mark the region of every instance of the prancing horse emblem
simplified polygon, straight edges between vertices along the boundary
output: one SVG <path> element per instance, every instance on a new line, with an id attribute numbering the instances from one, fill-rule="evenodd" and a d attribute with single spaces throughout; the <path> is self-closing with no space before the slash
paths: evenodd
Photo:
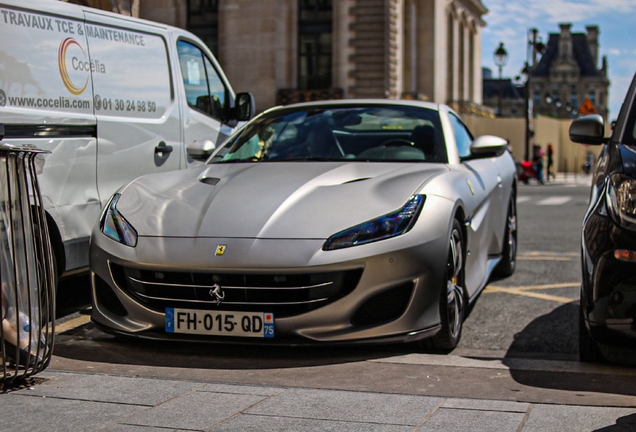
<path id="1" fill-rule="evenodd" d="M 221 286 L 219 284 L 215 284 L 209 291 L 209 295 L 214 298 L 213 303 L 217 305 L 221 304 L 225 296 L 225 294 L 222 290 Z"/>

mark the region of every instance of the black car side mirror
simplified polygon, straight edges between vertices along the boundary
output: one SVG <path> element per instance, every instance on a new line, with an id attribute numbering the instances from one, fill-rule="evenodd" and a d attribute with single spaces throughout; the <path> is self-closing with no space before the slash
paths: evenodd
<path id="1" fill-rule="evenodd" d="M 592 114 L 574 120 L 570 126 L 569 131 L 569 136 L 570 140 L 581 144 L 596 145 L 607 143 L 607 138 L 604 137 L 605 125 L 602 116 L 598 114 Z"/>

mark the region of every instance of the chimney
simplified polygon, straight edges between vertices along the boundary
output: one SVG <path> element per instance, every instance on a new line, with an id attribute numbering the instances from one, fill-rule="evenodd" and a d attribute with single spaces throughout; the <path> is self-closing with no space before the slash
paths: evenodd
<path id="1" fill-rule="evenodd" d="M 572 24 L 570 23 L 560 23 L 559 26 L 560 26 L 559 49 L 559 57 L 561 61 L 567 62 L 573 60 L 572 41 L 572 37 L 570 29 Z"/>
<path id="2" fill-rule="evenodd" d="M 594 63 L 595 67 L 598 67 L 598 37 L 599 31 L 598 26 L 594 25 L 586 26 L 587 34 L 587 41 Z"/>

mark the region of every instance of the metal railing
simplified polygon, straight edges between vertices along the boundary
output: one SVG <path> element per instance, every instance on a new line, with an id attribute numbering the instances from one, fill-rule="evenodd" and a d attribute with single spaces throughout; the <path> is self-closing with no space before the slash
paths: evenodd
<path id="1" fill-rule="evenodd" d="M 55 299 L 55 277 L 53 257 L 44 208 L 36 174 L 36 156 L 45 152 L 28 145 L 22 147 L 0 142 L 0 259 L 1 309 L 0 346 L 1 355 L 0 384 L 11 385 L 45 369 L 50 362 L 54 341 Z"/>

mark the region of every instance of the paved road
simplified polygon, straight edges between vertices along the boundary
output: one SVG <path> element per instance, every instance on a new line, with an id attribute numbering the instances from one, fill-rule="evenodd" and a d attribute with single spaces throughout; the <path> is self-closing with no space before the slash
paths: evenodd
<path id="1" fill-rule="evenodd" d="M 520 186 L 518 193 L 518 227 L 519 244 L 517 270 L 513 276 L 503 280 L 493 281 L 480 297 L 465 324 L 465 328 L 459 348 L 465 353 L 474 350 L 502 351 L 508 357 L 555 359 L 574 361 L 578 359 L 578 304 L 580 281 L 579 255 L 581 222 L 587 207 L 590 187 L 585 184 L 560 184 L 541 186 Z"/>
<path id="2" fill-rule="evenodd" d="M 621 431 L 636 430 L 636 368 L 613 365 L 590 365 L 577 362 L 576 311 L 578 296 L 578 232 L 587 201 L 587 187 L 563 186 L 521 186 L 519 192 L 520 244 L 518 270 L 511 278 L 492 282 L 483 293 L 468 318 L 460 346 L 450 354 L 416 353 L 406 346 L 311 348 L 197 346 L 140 341 L 121 341 L 104 334 L 87 322 L 87 315 L 76 314 L 60 325 L 53 362 L 32 387 L 0 395 L 0 404 L 4 409 L 2 430 L 99 430 L 144 432 L 150 430 L 282 430 L 419 431 L 432 430 L 543 431 L 584 430 Z"/>

